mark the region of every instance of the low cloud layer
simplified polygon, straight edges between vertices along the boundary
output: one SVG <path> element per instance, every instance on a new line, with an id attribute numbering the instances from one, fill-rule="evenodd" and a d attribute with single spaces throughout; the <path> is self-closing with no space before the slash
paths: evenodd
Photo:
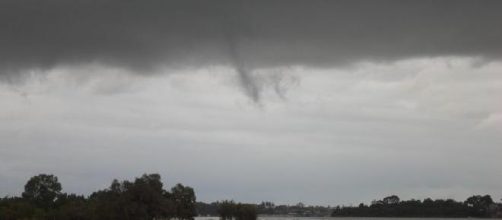
<path id="1" fill-rule="evenodd" d="M 97 63 L 131 69 L 140 74 L 149 73 L 160 67 L 199 67 L 211 65 L 229 65 L 236 70 L 244 90 L 252 99 L 259 99 L 258 84 L 252 73 L 256 68 L 298 65 L 304 65 L 316 67 L 329 67 L 351 63 L 363 60 L 386 61 L 415 57 L 458 56 L 477 56 L 490 59 L 497 58 L 502 54 L 502 32 L 500 28 L 502 1 L 460 1 L 456 0 L 438 1 L 407 1 L 397 0 L 367 1 L 349 0 L 335 1 L 315 0 L 311 1 L 293 0 L 252 1 L 238 0 L 195 1 L 189 0 L 165 1 L 161 0 L 141 1 L 125 1 L 117 0 L 95 1 L 79 0 L 75 1 L 55 0 L 42 1 L 32 0 L 4 0 L 0 4 L 0 73 L 3 79 L 15 80 L 21 72 L 32 69 L 48 69 L 61 65 Z"/>

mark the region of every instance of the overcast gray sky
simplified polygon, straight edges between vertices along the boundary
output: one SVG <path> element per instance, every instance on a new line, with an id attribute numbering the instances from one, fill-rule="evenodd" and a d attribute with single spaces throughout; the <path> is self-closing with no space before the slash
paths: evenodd
<path id="1" fill-rule="evenodd" d="M 452 198 L 462 200 L 473 194 L 491 194 L 496 201 L 502 198 L 502 44 L 502 1 L 353 1 L 290 0 L 244 1 L 240 0 L 190 1 L 127 1 L 5 0 L 0 2 L 0 195 L 19 195 L 28 178 L 39 173 L 52 173 L 58 176 L 66 192 L 86 194 L 107 187 L 113 178 L 130 179 L 145 173 L 160 173 L 169 187 L 178 181 L 194 187 L 200 201 L 231 199 L 247 202 L 272 201 L 278 203 L 303 203 L 328 205 L 357 204 L 395 193 L 403 198 Z"/>

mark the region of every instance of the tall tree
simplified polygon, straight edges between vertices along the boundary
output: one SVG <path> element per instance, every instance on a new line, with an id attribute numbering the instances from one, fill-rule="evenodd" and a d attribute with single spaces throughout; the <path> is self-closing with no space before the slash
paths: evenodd
<path id="1" fill-rule="evenodd" d="M 383 199 L 383 203 L 386 204 L 396 204 L 400 202 L 400 198 L 398 196 L 394 195 L 386 197 Z"/>
<path id="2" fill-rule="evenodd" d="M 475 195 L 465 199 L 467 200 L 463 203 L 466 204 L 470 209 L 471 215 L 478 216 L 483 216 L 487 215 L 488 208 L 490 205 L 494 203 L 490 195 L 480 196 L 482 195 Z"/>
<path id="3" fill-rule="evenodd" d="M 23 198 L 27 199 L 34 203 L 38 207 L 46 209 L 52 207 L 57 197 L 57 196 L 61 194 L 62 186 L 58 181 L 57 177 L 51 174 L 40 174 L 30 178 L 26 184 L 24 188 L 24 192 L 22 194 Z"/>
<path id="4" fill-rule="evenodd" d="M 236 205 L 233 200 L 227 201 L 229 200 L 225 200 L 218 204 L 218 207 L 217 212 L 220 217 L 221 220 L 231 220 L 235 214 Z"/>
<path id="5" fill-rule="evenodd" d="M 181 219 L 193 219 L 194 216 L 196 216 L 196 199 L 195 194 L 193 188 L 186 186 L 181 185 L 183 184 L 178 184 L 172 188 L 171 191 L 171 197 L 176 207 L 176 216 Z"/>

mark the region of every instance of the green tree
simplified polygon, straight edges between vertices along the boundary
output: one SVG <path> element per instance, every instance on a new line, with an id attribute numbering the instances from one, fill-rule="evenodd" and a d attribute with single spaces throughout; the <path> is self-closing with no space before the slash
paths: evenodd
<path id="1" fill-rule="evenodd" d="M 4 199 L 0 199 L 0 219 L 3 220 L 11 220 L 26 219 L 30 219 L 37 211 L 35 207 L 24 199 L 18 198 L 2 198 Z"/>
<path id="2" fill-rule="evenodd" d="M 383 199 L 383 203 L 386 204 L 396 204 L 400 202 L 400 198 L 399 197 L 395 195 L 391 195 L 391 196 L 386 197 Z"/>
<path id="3" fill-rule="evenodd" d="M 480 196 L 482 195 L 475 195 L 465 199 L 467 200 L 463 203 L 466 205 L 470 208 L 470 214 L 473 216 L 477 216 L 482 217 L 488 215 L 487 211 L 489 206 L 494 203 L 490 195 Z"/>
<path id="4" fill-rule="evenodd" d="M 164 196 L 163 183 L 161 182 L 161 178 L 159 174 L 145 174 L 141 177 L 136 179 L 132 186 L 128 190 L 132 200 L 136 203 L 141 205 L 143 210 L 146 214 L 148 219 L 168 216 L 172 216 L 171 209 L 171 203 L 167 200 L 169 199 Z"/>
<path id="5" fill-rule="evenodd" d="M 256 220 L 257 218 L 257 210 L 256 205 L 252 204 L 242 204 L 240 203 L 235 206 L 234 216 L 236 220 Z"/>
<path id="6" fill-rule="evenodd" d="M 63 194 L 59 196 L 56 202 L 57 208 L 54 213 L 55 219 L 74 220 L 85 220 L 91 218 L 88 203 L 85 197 L 73 194 Z"/>
<path id="7" fill-rule="evenodd" d="M 225 200 L 220 203 L 219 203 L 218 207 L 217 212 L 220 217 L 221 220 L 230 220 L 233 218 L 235 211 L 236 207 L 235 209 L 236 204 L 232 200 L 228 201 L 229 200 Z"/>
<path id="8" fill-rule="evenodd" d="M 175 217 L 174 204 L 170 197 L 170 193 L 166 192 L 163 188 L 160 175 L 156 174 L 145 174 L 140 177 L 135 179 L 134 182 L 114 180 L 108 189 L 93 193 L 90 197 L 91 207 L 95 216 L 94 219 L 119 220 L 140 220 L 147 219 L 145 220 L 164 218 L 170 218 Z"/>
<path id="9" fill-rule="evenodd" d="M 22 193 L 22 197 L 34 203 L 38 207 L 45 209 L 51 208 L 53 206 L 57 196 L 61 194 L 62 186 L 58 181 L 57 177 L 51 174 L 40 174 L 30 178 L 26 184 L 24 188 L 24 192 Z"/>
<path id="10" fill-rule="evenodd" d="M 193 188 L 187 186 L 183 186 L 183 185 L 178 183 L 178 184 L 174 186 L 171 190 L 170 196 L 173 202 L 175 207 L 176 217 L 183 219 L 193 219 L 194 216 L 196 216 L 196 199 L 195 194 Z"/>

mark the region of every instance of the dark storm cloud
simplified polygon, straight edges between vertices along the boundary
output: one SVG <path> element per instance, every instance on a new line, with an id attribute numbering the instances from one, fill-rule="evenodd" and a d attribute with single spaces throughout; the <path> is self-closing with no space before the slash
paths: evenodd
<path id="1" fill-rule="evenodd" d="M 113 178 L 128 179 L 146 172 L 162 174 L 168 185 L 178 182 L 194 187 L 201 202 L 228 199 L 245 202 L 270 201 L 293 204 L 300 202 L 329 205 L 356 204 L 396 193 L 403 198 L 446 198 L 463 199 L 474 194 L 490 194 L 496 198 L 502 197 L 502 171 L 502 76 L 502 0 L 486 1 L 441 0 L 349 1 L 325 0 L 199 0 L 0 0 L 0 196 L 20 195 L 28 178 L 39 173 L 53 173 L 59 176 L 66 193 L 86 194 L 104 188 Z M 261 109 L 226 84 L 235 82 Z M 144 77 L 158 72 L 177 73 Z M 238 80 L 227 79 L 236 72 Z M 24 80 L 17 85 L 9 80 Z M 350 68 L 339 68 L 354 63 Z"/>
<path id="2" fill-rule="evenodd" d="M 250 97 L 258 97 L 257 88 L 250 73 L 254 68 L 297 64 L 302 65 L 329 66 L 362 60 L 387 60 L 418 56 L 460 55 L 494 58 L 502 54 L 502 31 L 500 27 L 502 19 L 502 1 L 364 1 L 278 0 L 256 1 L 226 0 L 200 1 L 184 0 L 176 1 L 154 0 L 145 1 L 133 0 L 78 0 L 74 1 L 60 0 L 2 0 L 0 4 L 0 66 L 2 75 L 15 75 L 20 70 L 34 68 L 49 68 L 59 64 L 76 64 L 95 62 L 135 69 L 146 72 L 161 65 L 181 67 L 217 64 L 231 65 L 239 72 L 241 81 Z"/>

